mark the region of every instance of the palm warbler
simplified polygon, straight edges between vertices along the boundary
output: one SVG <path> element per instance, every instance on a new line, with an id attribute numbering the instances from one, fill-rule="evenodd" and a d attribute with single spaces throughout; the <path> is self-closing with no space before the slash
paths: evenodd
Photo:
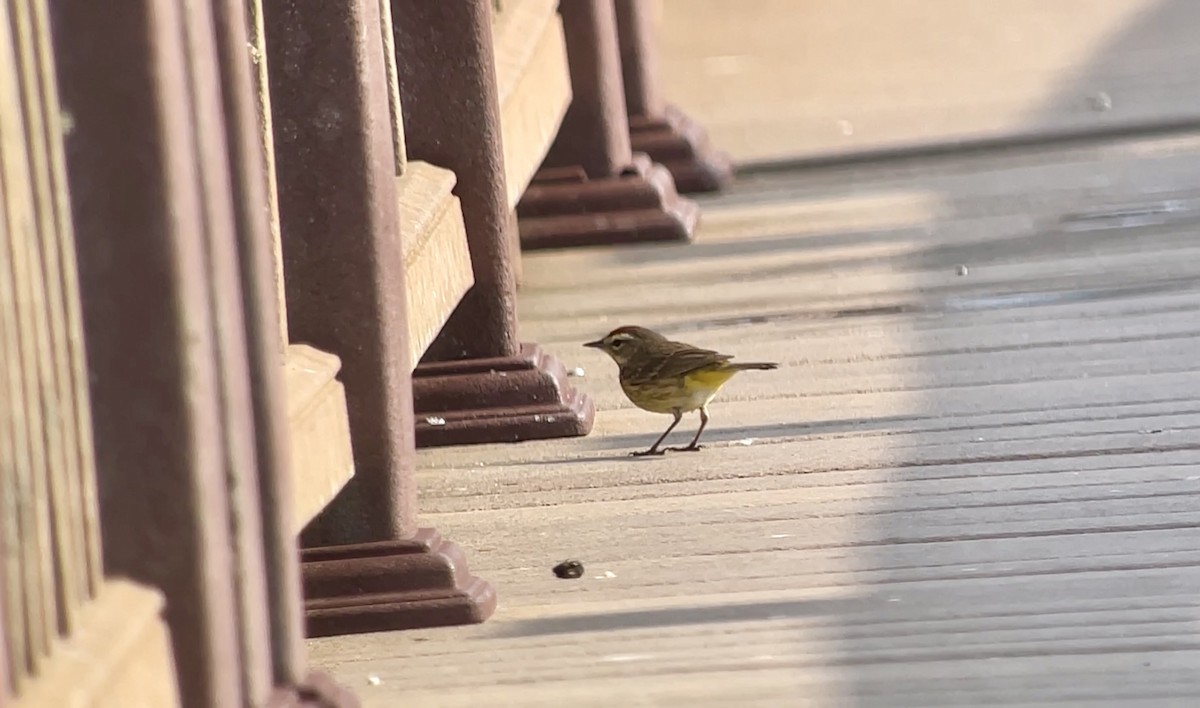
<path id="1" fill-rule="evenodd" d="M 683 413 L 700 409 L 700 427 L 687 447 L 665 449 L 675 451 L 694 451 L 702 449 L 698 442 L 709 420 L 707 406 L 724 384 L 738 372 L 744 370 L 769 370 L 778 368 L 778 363 L 732 363 L 731 356 L 670 340 L 651 330 L 636 326 L 623 326 L 614 330 L 603 338 L 583 345 L 603 350 L 618 364 L 620 383 L 625 394 L 638 407 L 648 411 L 673 415 L 673 422 L 648 450 L 631 453 L 635 456 L 664 454 L 658 447 L 681 420 Z"/>

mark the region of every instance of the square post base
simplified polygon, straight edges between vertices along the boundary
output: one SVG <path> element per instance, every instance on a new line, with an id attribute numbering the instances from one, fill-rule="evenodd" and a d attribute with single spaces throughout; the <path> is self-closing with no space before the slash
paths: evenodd
<path id="1" fill-rule="evenodd" d="M 429 363 L 419 365 L 413 373 L 414 406 L 416 415 L 416 438 L 418 447 L 505 442 L 586 435 L 592 428 L 595 410 L 590 398 L 570 385 L 562 363 L 535 344 L 524 344 L 519 356 Z"/>
<path id="2" fill-rule="evenodd" d="M 307 636 L 314 637 L 481 623 L 493 613 L 496 605 L 495 591 L 489 583 L 470 574 L 464 553 L 457 545 L 441 537 L 436 529 L 420 529 L 411 539 L 311 548 L 302 550 L 302 560 Z"/>
<path id="3" fill-rule="evenodd" d="M 632 150 L 647 154 L 651 160 L 666 167 L 672 175 L 678 192 L 688 194 L 720 191 L 732 182 L 734 171 L 728 155 L 713 148 L 703 127 L 675 106 L 669 104 L 661 115 L 641 115 L 629 117 Z"/>
<path id="4" fill-rule="evenodd" d="M 670 172 L 643 154 L 635 154 L 631 165 L 618 176 L 588 179 L 581 168 L 562 168 L 544 169 L 536 175 L 517 208 L 521 245 L 526 250 L 569 247 L 671 241 L 690 242 L 699 216 L 698 204 L 679 195 Z"/>

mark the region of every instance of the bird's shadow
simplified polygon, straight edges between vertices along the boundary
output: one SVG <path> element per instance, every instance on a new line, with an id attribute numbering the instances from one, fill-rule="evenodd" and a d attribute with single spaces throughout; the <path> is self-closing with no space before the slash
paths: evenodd
<path id="1" fill-rule="evenodd" d="M 522 464 L 541 465 L 560 465 L 568 463 L 587 463 L 621 461 L 647 462 L 677 456 L 701 459 L 706 451 L 742 441 L 754 444 L 761 439 L 781 438 L 791 440 L 810 436 L 857 432 L 886 432 L 904 424 L 926 419 L 930 416 L 916 414 L 815 421 L 800 424 L 783 423 L 715 429 L 709 427 L 700 441 L 702 449 L 698 451 L 666 451 L 664 455 L 646 456 L 633 456 L 633 452 L 647 449 L 660 433 L 629 433 L 586 438 L 592 451 L 608 454 L 563 456 L 529 461 Z M 666 446 L 683 446 L 696 434 L 691 430 L 676 430 L 662 443 Z"/>

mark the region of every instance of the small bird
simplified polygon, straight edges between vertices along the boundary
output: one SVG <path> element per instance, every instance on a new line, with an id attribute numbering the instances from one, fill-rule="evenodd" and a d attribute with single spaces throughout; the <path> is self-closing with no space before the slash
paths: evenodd
<path id="1" fill-rule="evenodd" d="M 741 370 L 777 370 L 778 363 L 732 363 L 732 356 L 674 341 L 646 328 L 637 326 L 621 326 L 600 339 L 582 345 L 604 351 L 618 364 L 620 383 L 625 394 L 636 406 L 648 411 L 673 415 L 673 422 L 648 450 L 631 453 L 635 456 L 660 455 L 667 451 L 694 451 L 702 449 L 698 442 L 709 420 L 707 406 L 726 382 Z M 660 445 L 681 420 L 683 414 L 699 408 L 701 425 L 687 447 L 659 449 Z"/>

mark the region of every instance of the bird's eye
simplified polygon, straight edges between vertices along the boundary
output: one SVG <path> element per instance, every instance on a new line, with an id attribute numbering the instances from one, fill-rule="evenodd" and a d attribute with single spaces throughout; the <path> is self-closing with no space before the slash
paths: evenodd
<path id="1" fill-rule="evenodd" d="M 614 349 L 619 349 L 623 345 L 624 341 L 617 339 L 619 340 L 613 340 L 609 345 Z"/>

